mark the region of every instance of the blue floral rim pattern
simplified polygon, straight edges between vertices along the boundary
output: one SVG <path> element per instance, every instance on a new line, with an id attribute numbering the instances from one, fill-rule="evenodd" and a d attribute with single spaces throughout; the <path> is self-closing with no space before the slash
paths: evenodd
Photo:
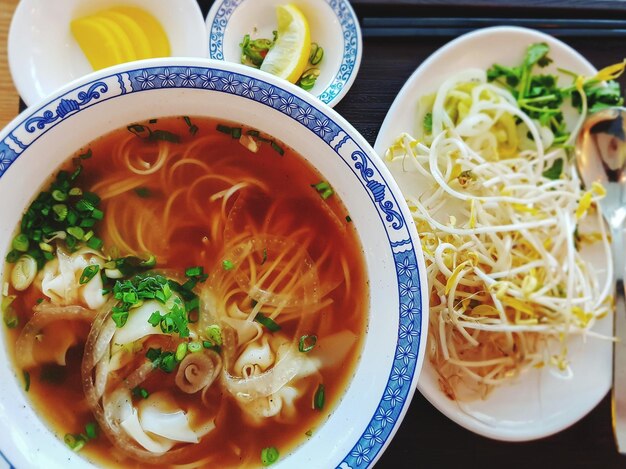
<path id="1" fill-rule="evenodd" d="M 333 118 L 301 98 L 273 84 L 257 78 L 222 69 L 196 66 L 172 66 L 139 68 L 103 77 L 72 90 L 52 100 L 29 115 L 7 132 L 0 142 L 0 179 L 4 175 L 13 162 L 39 138 L 58 124 L 88 108 L 126 94 L 169 88 L 230 94 L 259 103 L 291 118 L 327 144 L 349 168 L 367 192 L 378 213 L 382 225 L 387 235 L 389 246 L 394 258 L 400 304 L 398 309 L 399 327 L 393 363 L 384 392 L 366 428 L 338 467 L 345 469 L 366 468 L 375 461 L 391 436 L 412 393 L 412 384 L 418 370 L 420 344 L 423 338 L 421 327 L 423 316 L 419 268 L 409 227 L 387 182 L 366 152 Z"/>
<path id="2" fill-rule="evenodd" d="M 321 92 L 316 96 L 324 103 L 334 105 L 342 92 L 350 83 L 353 76 L 357 71 L 360 49 L 358 22 L 355 14 L 347 0 L 325 0 L 336 16 L 342 30 L 343 44 L 342 60 L 339 68 L 331 83 Z M 209 58 L 220 60 L 224 60 L 224 37 L 229 20 L 236 9 L 244 0 L 224 0 L 213 6 L 217 11 L 211 23 L 209 31 Z"/>

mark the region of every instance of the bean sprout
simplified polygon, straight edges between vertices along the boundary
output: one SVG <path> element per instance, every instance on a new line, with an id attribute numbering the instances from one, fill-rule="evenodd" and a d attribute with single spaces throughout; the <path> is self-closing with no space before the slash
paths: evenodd
<path id="1" fill-rule="evenodd" d="M 597 337 L 591 330 L 596 321 L 611 312 L 610 282 L 612 271 L 605 272 L 606 281 L 599 285 L 598 274 L 581 254 L 582 247 L 596 240 L 601 243 L 604 260 L 597 262 L 611 268 L 610 250 L 604 225 L 596 203 L 605 193 L 599 185 L 584 191 L 567 148 L 553 145 L 552 131 L 524 114 L 509 91 L 487 82 L 484 70 L 468 70 L 447 79 L 435 95 L 422 98 L 417 115 L 420 122 L 430 112 L 432 129 L 419 128 L 416 134 L 418 140 L 407 134 L 400 135 L 386 153 L 386 159 L 404 194 L 417 226 L 426 262 L 430 296 L 429 358 L 439 375 L 441 387 L 450 398 L 463 401 L 486 397 L 492 389 L 532 367 L 554 366 L 557 370 L 568 371 L 567 338 L 571 333 Z"/>

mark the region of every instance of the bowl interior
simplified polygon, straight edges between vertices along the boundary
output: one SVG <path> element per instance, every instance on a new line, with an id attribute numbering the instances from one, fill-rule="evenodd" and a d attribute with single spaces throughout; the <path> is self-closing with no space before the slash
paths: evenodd
<path id="1" fill-rule="evenodd" d="M 220 62 L 164 59 L 123 66 L 93 75 L 68 87 L 39 108 L 27 110 L 0 134 L 4 165 L 0 170 L 0 200 L 12 200 L 1 207 L 3 223 L 0 229 L 0 256 L 5 256 L 14 228 L 35 192 L 66 158 L 82 146 L 112 130 L 151 118 L 182 115 L 211 117 L 240 123 L 266 132 L 288 145 L 310 162 L 330 183 L 343 201 L 359 233 L 369 282 L 370 296 L 368 330 L 359 364 L 341 402 L 323 428 L 289 457 L 284 464 L 307 462 L 326 467 L 356 460 L 373 462 L 382 452 L 403 416 L 412 395 L 422 361 L 425 333 L 423 267 L 414 229 L 395 184 L 362 137 L 335 113 L 302 91 L 240 66 Z M 11 436 L 0 443 L 0 448 L 14 465 L 56 464 L 74 467 L 85 463 L 51 434 L 30 408 L 13 369 L 4 364 L 0 369 L 0 424 Z M 0 351 L 3 363 L 10 363 L 5 346 Z M 32 450 L 22 451 L 24 441 L 29 441 Z M 15 405 L 2 407 L 8 401 Z"/>
<path id="2" fill-rule="evenodd" d="M 70 31 L 70 23 L 72 19 L 97 12 L 121 3 L 115 0 L 88 1 L 70 0 L 56 3 L 43 0 L 25 0 L 20 2 L 12 20 L 8 42 L 9 63 L 13 79 L 21 97 L 29 105 L 33 104 L 69 82 L 93 71 L 90 65 Z M 125 5 L 139 7 L 151 13 L 162 25 L 170 42 L 172 56 L 195 57 L 204 57 L 206 53 L 206 45 L 207 41 L 202 14 L 196 0 L 179 0 L 175 3 L 161 0 L 128 0 Z"/>

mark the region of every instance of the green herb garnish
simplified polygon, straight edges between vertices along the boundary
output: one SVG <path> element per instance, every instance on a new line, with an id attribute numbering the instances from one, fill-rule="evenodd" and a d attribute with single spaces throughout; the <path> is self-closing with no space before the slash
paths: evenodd
<path id="1" fill-rule="evenodd" d="M 268 317 L 262 313 L 257 313 L 254 319 L 257 322 L 264 326 L 269 330 L 272 332 L 276 332 L 282 329 L 281 328 L 273 319 L 272 319 Z"/>
<path id="2" fill-rule="evenodd" d="M 263 466 L 268 466 L 278 461 L 279 457 L 279 453 L 278 449 L 272 446 L 273 447 L 267 447 L 262 449 L 261 454 L 261 461 Z"/>
<path id="3" fill-rule="evenodd" d="M 303 353 L 307 353 L 312 350 L 315 346 L 317 342 L 317 335 L 302 335 L 299 340 L 298 350 Z"/>
<path id="4" fill-rule="evenodd" d="M 334 194 L 334 191 L 328 182 L 324 181 L 320 181 L 319 183 L 310 185 L 312 186 L 320 195 L 325 201 L 327 199 Z"/>
<path id="5" fill-rule="evenodd" d="M 85 267 L 81 275 L 79 280 L 79 284 L 83 285 L 87 283 L 99 272 L 100 266 L 97 264 L 93 264 L 86 267 Z"/>
<path id="6" fill-rule="evenodd" d="M 313 405 L 314 409 L 318 410 L 322 410 L 325 404 L 325 388 L 323 384 L 319 384 L 317 389 L 314 395 L 313 401 Z"/>

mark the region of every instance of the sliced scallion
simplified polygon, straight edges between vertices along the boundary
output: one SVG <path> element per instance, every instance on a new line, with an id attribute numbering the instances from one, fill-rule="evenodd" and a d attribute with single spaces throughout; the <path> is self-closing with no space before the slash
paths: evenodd
<path id="1" fill-rule="evenodd" d="M 323 384 L 319 384 L 319 385 L 314 395 L 313 401 L 313 405 L 314 409 L 318 410 L 322 410 L 324 406 L 325 402 L 325 388 Z"/>
<path id="2" fill-rule="evenodd" d="M 79 284 L 83 285 L 87 283 L 99 272 L 100 268 L 101 267 L 97 264 L 93 264 L 85 267 L 81 275 L 79 280 Z"/>
<path id="3" fill-rule="evenodd" d="M 268 466 L 278 461 L 279 457 L 279 452 L 277 448 L 272 446 L 273 447 L 267 447 L 262 449 L 261 454 L 261 461 L 264 466 Z"/>
<path id="4" fill-rule="evenodd" d="M 281 328 L 274 320 L 273 320 L 262 313 L 257 313 L 254 319 L 257 322 L 264 326 L 269 330 L 272 332 L 276 332 L 282 329 Z"/>
<path id="5" fill-rule="evenodd" d="M 300 337 L 298 347 L 299 351 L 303 353 L 307 353 L 312 350 L 315 346 L 317 341 L 317 335 L 304 335 Z"/>

